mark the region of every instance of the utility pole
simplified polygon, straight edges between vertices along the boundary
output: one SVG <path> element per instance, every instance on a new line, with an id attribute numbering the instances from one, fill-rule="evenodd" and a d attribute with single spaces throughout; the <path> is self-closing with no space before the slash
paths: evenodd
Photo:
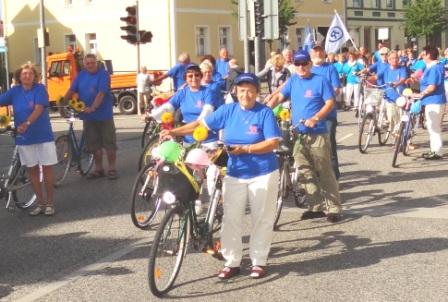
<path id="1" fill-rule="evenodd" d="M 42 84 L 46 86 L 47 80 L 47 70 L 46 53 L 45 38 L 46 34 L 45 21 L 44 0 L 40 0 L 40 20 L 41 38 L 42 44 L 40 49 L 41 51 L 41 64 Z"/>
<path id="2" fill-rule="evenodd" d="M 243 42 L 244 51 L 244 70 L 245 72 L 249 72 L 249 38 L 248 21 L 249 17 L 247 3 L 248 0 L 239 0 L 239 5 L 238 10 L 239 16 L 239 26 L 240 38 Z"/>
<path id="3" fill-rule="evenodd" d="M 137 67 L 136 72 L 138 75 L 140 68 L 140 40 L 141 40 L 139 28 L 139 1 L 137 0 L 136 3 L 136 12 L 137 20 L 136 25 L 137 33 Z"/>

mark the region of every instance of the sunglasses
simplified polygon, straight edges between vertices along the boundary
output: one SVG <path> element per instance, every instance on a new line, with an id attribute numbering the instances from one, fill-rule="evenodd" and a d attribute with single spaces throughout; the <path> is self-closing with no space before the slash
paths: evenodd
<path id="1" fill-rule="evenodd" d="M 192 79 L 193 77 L 197 78 L 201 78 L 202 76 L 201 74 L 197 73 L 190 73 L 189 75 L 188 73 L 186 77 L 189 79 Z"/>
<path id="2" fill-rule="evenodd" d="M 310 63 L 308 62 L 294 62 L 294 65 L 297 66 L 303 66 L 301 67 L 306 66 Z"/>
<path id="3" fill-rule="evenodd" d="M 388 54 L 386 53 L 382 53 L 379 55 L 383 56 L 384 54 L 384 56 Z"/>

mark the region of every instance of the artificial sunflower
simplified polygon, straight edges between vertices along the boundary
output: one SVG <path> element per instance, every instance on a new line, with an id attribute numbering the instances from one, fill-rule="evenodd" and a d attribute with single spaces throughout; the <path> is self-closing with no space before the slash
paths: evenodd
<path id="1" fill-rule="evenodd" d="M 199 141 L 204 141 L 208 136 L 208 129 L 205 127 L 201 125 L 196 128 L 193 133 L 193 137 L 196 141 L 201 142 Z"/>
<path id="2" fill-rule="evenodd" d="M 281 110 L 279 114 L 279 118 L 283 121 L 287 121 L 290 120 L 291 117 L 290 112 L 288 109 L 285 109 Z"/>
<path id="3" fill-rule="evenodd" d="M 174 117 L 172 113 L 170 112 L 164 112 L 161 116 L 161 120 L 163 124 L 172 124 L 174 121 Z"/>

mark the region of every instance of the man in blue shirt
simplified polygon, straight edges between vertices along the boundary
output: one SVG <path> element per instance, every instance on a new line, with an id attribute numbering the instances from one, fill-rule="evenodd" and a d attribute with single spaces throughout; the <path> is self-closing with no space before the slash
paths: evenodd
<path id="1" fill-rule="evenodd" d="M 335 101 L 336 97 L 340 94 L 342 88 L 337 70 L 333 64 L 325 62 L 325 51 L 320 45 L 316 45 L 312 50 L 311 54 L 313 65 L 311 72 L 315 74 L 321 75 L 329 81 L 332 87 L 333 95 Z M 337 121 L 337 106 L 335 106 L 331 112 L 327 117 L 327 126 L 329 130 L 332 154 L 332 163 L 333 169 L 335 173 L 336 179 L 339 179 L 340 175 L 338 159 L 337 152 L 336 135 Z"/>
<path id="2" fill-rule="evenodd" d="M 106 152 L 108 161 L 108 179 L 117 179 L 116 164 L 116 132 L 113 117 L 113 100 L 110 88 L 110 76 L 108 72 L 102 68 L 98 67 L 96 55 L 92 54 L 87 54 L 83 60 L 84 68 L 77 76 L 64 97 L 64 101 L 71 99 L 76 92 L 81 100 L 85 102 L 86 108 L 79 116 L 82 120 L 86 138 L 86 144 L 88 151 L 94 154 L 95 166 L 95 170 L 86 177 L 89 179 L 99 178 L 105 176 L 103 165 L 103 148 Z"/>
<path id="3" fill-rule="evenodd" d="M 294 158 L 299 167 L 300 183 L 304 185 L 309 203 L 309 209 L 303 213 L 302 219 L 312 219 L 326 216 L 331 223 L 340 220 L 341 206 L 338 185 L 331 163 L 331 149 L 326 122 L 328 116 L 334 108 L 334 90 L 330 83 L 323 77 L 311 72 L 312 65 L 310 55 L 305 51 L 299 51 L 294 56 L 294 63 L 297 69 L 297 73 L 290 77 L 280 93 L 273 95 L 268 105 L 272 107 L 286 99 L 291 99 L 292 111 L 292 122 L 298 135 L 294 150 Z M 329 214 L 325 215 L 323 210 L 325 203 Z"/>
<path id="4" fill-rule="evenodd" d="M 170 76 L 173 80 L 174 91 L 176 91 L 182 87 L 184 85 L 185 81 L 184 76 L 186 69 L 186 68 L 190 63 L 190 57 L 188 53 L 181 53 L 179 56 L 178 61 L 180 62 L 176 64 L 176 65 L 159 77 L 153 80 L 152 83 L 156 83 L 161 81 Z"/>
<path id="5" fill-rule="evenodd" d="M 226 79 L 228 75 L 229 69 L 229 65 L 228 63 L 230 59 L 229 56 L 228 51 L 226 48 L 222 48 L 220 51 L 219 55 L 220 57 L 216 62 L 216 71 L 221 75 L 222 79 Z"/>
<path id="6" fill-rule="evenodd" d="M 370 73 L 374 73 L 377 75 L 383 73 L 384 71 L 388 66 L 387 57 L 389 50 L 387 47 L 381 47 L 383 48 L 379 49 L 379 54 L 381 58 L 369 67 L 368 70 Z M 378 77 L 377 80 L 377 85 L 380 86 L 384 84 L 382 77 Z"/>

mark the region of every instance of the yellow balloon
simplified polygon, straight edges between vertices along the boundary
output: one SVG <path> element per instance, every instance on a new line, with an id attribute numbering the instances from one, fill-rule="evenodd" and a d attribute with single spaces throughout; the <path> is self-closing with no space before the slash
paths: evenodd
<path id="1" fill-rule="evenodd" d="M 290 112 L 288 109 L 283 109 L 281 112 L 280 110 L 279 117 L 282 121 L 286 121 L 290 120 L 291 117 Z"/>
<path id="2" fill-rule="evenodd" d="M 196 141 L 201 142 L 199 141 L 204 141 L 208 136 L 208 129 L 205 127 L 201 125 L 196 128 L 193 133 L 193 137 Z"/>
<path id="3" fill-rule="evenodd" d="M 405 88 L 402 93 L 404 96 L 411 96 L 413 93 L 412 89 L 410 88 Z"/>
<path id="4" fill-rule="evenodd" d="M 161 119 L 162 123 L 167 124 L 172 124 L 174 121 L 174 117 L 172 113 L 170 112 L 165 112 L 161 115 Z"/>

